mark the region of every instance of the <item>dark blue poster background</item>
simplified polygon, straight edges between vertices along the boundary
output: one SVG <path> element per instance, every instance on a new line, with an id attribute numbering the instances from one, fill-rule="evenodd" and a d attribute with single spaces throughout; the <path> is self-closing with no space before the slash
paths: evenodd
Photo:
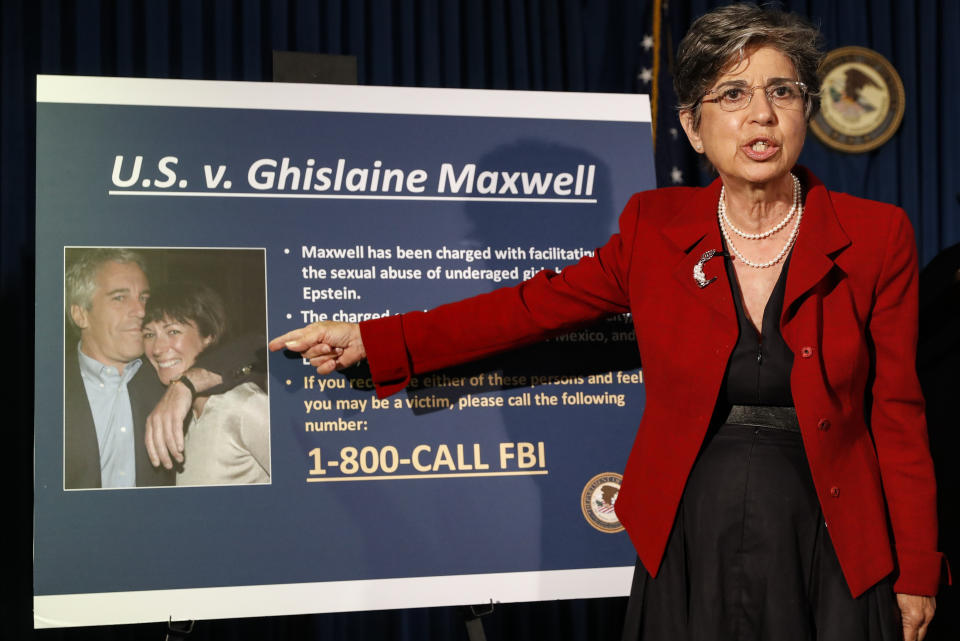
<path id="1" fill-rule="evenodd" d="M 267 330 L 271 337 L 304 324 L 313 314 L 392 314 L 424 309 L 517 280 L 449 279 L 447 270 L 480 269 L 525 272 L 561 268 L 572 262 L 550 248 L 593 250 L 615 232 L 617 214 L 632 192 L 654 187 L 649 123 L 583 120 L 248 109 L 42 103 L 38 105 L 35 594 L 51 595 L 630 566 L 635 556 L 625 533 L 604 533 L 586 522 L 580 496 L 593 475 L 621 472 L 645 401 L 629 324 L 615 319 L 584 334 L 447 372 L 374 407 L 363 369 L 327 378 L 321 391 L 308 364 L 280 353 L 269 356 L 272 479 L 268 485 L 63 490 L 63 266 L 65 246 L 106 246 L 145 248 L 246 248 L 266 250 Z M 375 190 L 292 189 L 293 173 L 283 189 L 253 189 L 247 172 L 258 159 L 284 160 L 301 171 L 330 167 L 376 169 L 424 170 L 423 192 L 390 191 L 398 199 L 380 200 Z M 468 163 L 502 181 L 502 172 L 584 173 L 592 166 L 590 198 L 549 191 L 526 202 L 495 200 L 437 190 L 444 162 L 458 175 Z M 132 176 L 136 156 L 142 157 L 139 178 L 129 188 L 116 185 Z M 224 165 L 219 188 L 207 187 L 204 164 L 212 177 Z M 177 182 L 165 188 L 166 178 L 158 167 L 164 157 Z M 512 376 L 514 385 L 491 384 L 490 372 Z M 318 431 L 324 425 L 350 423 L 357 429 Z M 343 258 L 318 257 L 335 249 L 354 251 Z M 441 248 L 478 252 L 449 257 Z M 478 474 L 485 471 L 538 472 L 510 475 Z M 586 405 L 578 391 L 600 400 Z M 333 269 L 355 270 L 335 279 Z M 466 200 L 428 200 L 460 195 Z"/>

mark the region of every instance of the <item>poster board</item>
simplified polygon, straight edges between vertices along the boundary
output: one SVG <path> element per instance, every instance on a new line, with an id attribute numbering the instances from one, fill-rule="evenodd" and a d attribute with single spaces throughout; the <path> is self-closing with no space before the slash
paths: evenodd
<path id="1" fill-rule="evenodd" d="M 630 194 L 654 186 L 647 96 L 300 85 L 40 76 L 38 82 L 34 606 L 36 627 L 107 624 L 625 595 L 635 555 L 612 510 L 617 484 L 645 401 L 630 319 L 616 318 L 505 356 L 418 377 L 408 390 L 386 400 L 376 400 L 364 368 L 322 379 L 302 360 L 277 352 L 264 360 L 267 453 L 256 458 L 269 476 L 256 482 L 192 481 L 185 486 L 105 488 L 67 481 L 78 463 L 102 466 L 104 453 L 69 441 L 78 422 L 79 338 L 64 280 L 74 261 L 92 248 L 130 249 L 140 255 L 150 291 L 196 280 L 218 291 L 235 334 L 273 336 L 318 318 L 352 320 L 422 309 L 517 282 L 542 269 L 563 269 L 607 240 Z M 135 380 L 156 382 L 149 353 L 141 358 Z"/>

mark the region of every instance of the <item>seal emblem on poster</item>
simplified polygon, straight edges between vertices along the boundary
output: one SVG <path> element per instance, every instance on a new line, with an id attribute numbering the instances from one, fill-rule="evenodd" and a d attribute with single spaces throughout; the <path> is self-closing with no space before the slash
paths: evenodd
<path id="1" fill-rule="evenodd" d="M 903 84 L 895 69 L 881 54 L 863 47 L 849 46 L 836 49 L 827 54 L 820 68 L 821 84 L 821 109 L 810 124 L 811 130 L 826 146 L 849 153 L 861 153 L 880 147 L 896 132 L 902 120 L 905 106 L 905 94 Z"/>
<path id="2" fill-rule="evenodd" d="M 616 473 L 608 472 L 599 474 L 590 479 L 584 488 L 581 495 L 581 507 L 584 518 L 593 527 L 599 531 L 606 533 L 615 533 L 624 530 L 614 510 L 615 503 L 622 483 L 622 475 Z"/>

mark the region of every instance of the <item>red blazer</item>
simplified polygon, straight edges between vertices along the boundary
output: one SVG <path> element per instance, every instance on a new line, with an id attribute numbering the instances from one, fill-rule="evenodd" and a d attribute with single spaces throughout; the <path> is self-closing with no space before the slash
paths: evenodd
<path id="1" fill-rule="evenodd" d="M 935 595 L 945 563 L 937 549 L 936 490 L 925 425 L 924 404 L 914 367 L 917 336 L 917 258 L 911 225 L 900 208 L 828 191 L 811 173 L 797 169 L 807 195 L 803 218 L 790 263 L 780 327 L 785 341 L 795 355 L 791 386 L 812 477 L 846 581 L 854 597 L 893 572 L 896 592 Z M 644 373 L 646 404 L 615 507 L 645 567 L 656 575 L 689 472 L 702 445 L 738 331 L 734 301 L 721 259 L 707 262 L 705 272 L 718 280 L 702 289 L 694 282 L 693 269 L 704 251 L 723 247 L 716 217 L 720 180 L 705 189 L 669 188 L 633 195 L 620 218 L 620 231 L 594 254 L 556 274 L 546 271 L 523 283 L 424 312 L 416 312 L 363 323 L 360 328 L 379 395 L 385 396 L 405 387 L 411 375 L 475 359 L 564 332 L 611 313 L 632 312 Z"/>

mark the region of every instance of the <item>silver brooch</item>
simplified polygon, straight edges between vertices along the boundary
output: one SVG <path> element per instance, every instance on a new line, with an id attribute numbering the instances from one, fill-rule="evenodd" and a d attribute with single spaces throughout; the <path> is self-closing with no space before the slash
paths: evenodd
<path id="1" fill-rule="evenodd" d="M 704 288 L 711 283 L 715 281 L 718 277 L 714 277 L 708 280 L 703 270 L 703 265 L 712 258 L 719 252 L 714 249 L 710 249 L 702 254 L 702 256 L 693 268 L 693 277 L 695 281 L 700 288 Z"/>

